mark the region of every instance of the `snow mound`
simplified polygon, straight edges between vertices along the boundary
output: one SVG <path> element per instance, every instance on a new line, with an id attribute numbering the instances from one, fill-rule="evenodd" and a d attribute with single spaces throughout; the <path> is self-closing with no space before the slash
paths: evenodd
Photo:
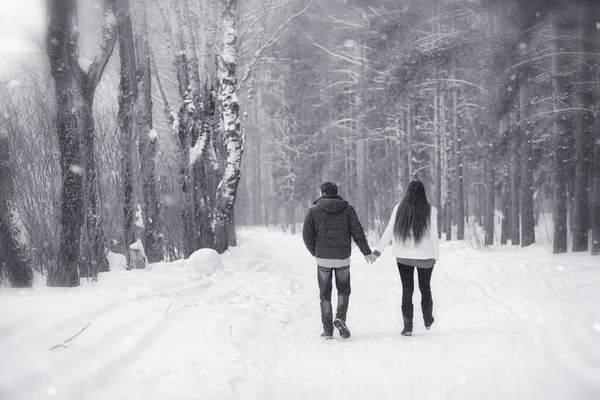
<path id="1" fill-rule="evenodd" d="M 213 249 L 206 248 L 195 251 L 186 261 L 186 267 L 197 271 L 201 273 L 210 275 L 215 272 L 222 271 L 224 270 L 223 263 L 219 254 Z"/>
<path id="2" fill-rule="evenodd" d="M 125 270 L 127 269 L 127 260 L 125 256 L 121 254 L 109 251 L 107 255 L 109 266 L 110 271 Z"/>

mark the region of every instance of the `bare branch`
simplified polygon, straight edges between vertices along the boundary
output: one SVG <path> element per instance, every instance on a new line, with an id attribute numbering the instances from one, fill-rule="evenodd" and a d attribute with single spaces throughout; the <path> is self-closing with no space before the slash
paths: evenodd
<path id="1" fill-rule="evenodd" d="M 304 9 L 288 18 L 283 24 L 278 27 L 270 38 L 259 50 L 255 52 L 255 56 L 250 65 L 247 72 L 239 84 L 239 89 L 243 88 L 244 84 L 249 78 L 253 72 L 263 52 L 268 48 L 277 42 L 281 38 L 276 38 L 279 32 L 280 32 L 291 22 L 305 13 L 312 7 L 312 3 L 307 5 Z"/>
<path id="2" fill-rule="evenodd" d="M 114 1 L 106 0 L 106 9 L 103 17 L 102 28 L 102 38 L 97 52 L 85 75 L 86 79 L 86 85 L 90 88 L 95 89 L 98 84 L 104 69 L 113 51 L 117 38 L 117 21 L 114 6 Z"/>
<path id="3" fill-rule="evenodd" d="M 78 336 L 86 330 L 91 324 L 91 322 L 81 329 L 81 331 L 70 338 L 55 346 L 51 348 L 50 347 L 50 351 L 60 347 L 66 348 L 67 347 L 66 344 Z"/>

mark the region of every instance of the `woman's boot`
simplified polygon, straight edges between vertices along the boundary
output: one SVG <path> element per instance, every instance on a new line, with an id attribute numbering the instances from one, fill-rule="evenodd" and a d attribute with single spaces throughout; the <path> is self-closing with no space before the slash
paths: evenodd
<path id="1" fill-rule="evenodd" d="M 412 335 L 413 325 L 413 305 L 411 304 L 409 305 L 402 305 L 402 312 L 403 316 L 404 328 L 402 332 L 401 331 L 401 335 L 406 336 L 410 336 Z"/>

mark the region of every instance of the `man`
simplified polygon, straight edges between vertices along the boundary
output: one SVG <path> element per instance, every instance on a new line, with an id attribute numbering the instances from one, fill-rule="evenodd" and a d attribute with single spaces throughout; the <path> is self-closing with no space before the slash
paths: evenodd
<path id="1" fill-rule="evenodd" d="M 334 326 L 338 329 L 341 337 L 345 339 L 350 338 L 350 332 L 346 324 L 346 317 L 351 290 L 350 283 L 350 271 L 351 239 L 353 238 L 368 262 L 373 262 L 374 257 L 367 242 L 363 228 L 353 207 L 338 195 L 338 188 L 333 182 L 326 182 L 321 185 L 321 195 L 309 209 L 304 222 L 303 231 L 303 240 L 310 253 L 315 257 L 318 267 L 318 281 L 320 293 L 320 303 L 322 323 L 324 331 L 321 336 L 328 339 L 332 338 Z M 333 273 L 335 276 L 338 297 L 336 315 L 333 321 L 331 298 Z"/>

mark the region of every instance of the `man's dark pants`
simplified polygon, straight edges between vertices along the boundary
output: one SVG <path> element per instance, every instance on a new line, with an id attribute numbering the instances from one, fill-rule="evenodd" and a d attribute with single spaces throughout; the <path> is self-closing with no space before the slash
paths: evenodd
<path id="1" fill-rule="evenodd" d="M 325 332 L 333 332 L 333 326 L 332 303 L 331 301 L 332 289 L 332 275 L 335 274 L 335 278 L 338 295 L 336 317 L 345 322 L 346 318 L 351 290 L 350 281 L 350 273 L 349 266 L 340 268 L 327 268 L 318 266 L 318 281 L 320 292 L 320 302 L 322 323 Z"/>
<path id="2" fill-rule="evenodd" d="M 403 292 L 402 299 L 402 311 L 404 322 L 407 323 L 412 324 L 413 316 L 413 304 L 412 299 L 414 291 L 414 271 L 415 267 L 398 263 L 398 267 L 402 283 Z M 422 299 L 421 304 L 424 319 L 426 323 L 432 320 L 432 312 L 433 304 L 430 283 L 433 270 L 433 266 L 432 268 L 417 268 L 419 289 L 420 289 Z"/>

